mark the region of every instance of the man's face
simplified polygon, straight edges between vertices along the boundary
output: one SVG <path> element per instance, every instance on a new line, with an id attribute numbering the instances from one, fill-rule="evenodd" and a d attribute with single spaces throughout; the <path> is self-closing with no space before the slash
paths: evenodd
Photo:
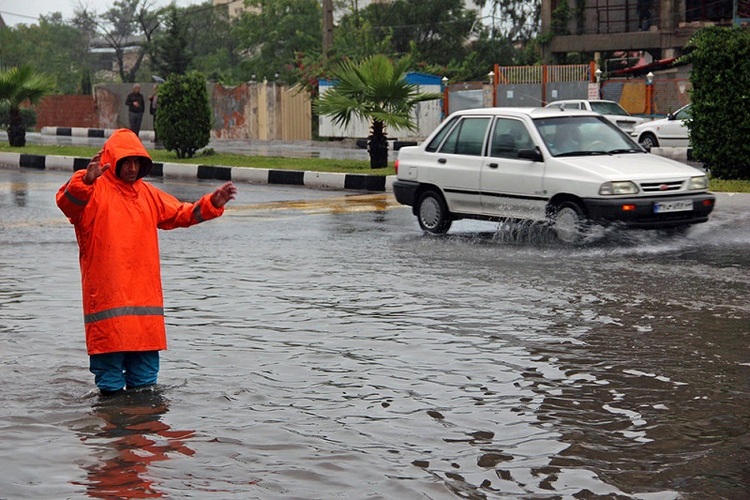
<path id="1" fill-rule="evenodd" d="M 134 84 L 133 90 L 136 94 L 140 93 L 140 85 L 136 84 L 135 86 Z"/>
<path id="2" fill-rule="evenodd" d="M 122 160 L 120 169 L 119 176 L 121 180 L 127 183 L 133 183 L 138 179 L 138 175 L 140 170 L 141 161 L 139 157 L 127 157 Z"/>

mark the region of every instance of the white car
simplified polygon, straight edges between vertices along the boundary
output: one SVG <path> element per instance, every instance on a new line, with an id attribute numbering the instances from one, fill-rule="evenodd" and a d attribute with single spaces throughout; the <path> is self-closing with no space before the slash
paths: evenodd
<path id="1" fill-rule="evenodd" d="M 653 147 L 676 147 L 685 148 L 689 147 L 689 132 L 686 121 L 690 116 L 690 103 L 677 110 L 676 112 L 668 114 L 666 118 L 650 121 L 637 126 L 630 135 L 645 148 L 649 150 Z"/>
<path id="2" fill-rule="evenodd" d="M 703 171 L 688 165 L 646 152 L 626 134 L 599 114 L 586 111 L 571 111 L 564 113 L 548 108 L 484 108 L 458 111 L 451 115 L 420 145 L 400 148 L 396 162 L 397 178 L 392 185 L 397 202 L 411 206 L 421 228 L 426 232 L 438 234 L 447 232 L 453 220 L 468 218 L 492 220 L 515 219 L 547 222 L 561 241 L 575 244 L 584 240 L 593 223 L 605 225 L 615 224 L 638 228 L 684 228 L 707 220 L 714 207 L 715 196 L 708 192 L 708 179 Z"/>
<path id="3" fill-rule="evenodd" d="M 593 111 L 602 115 L 623 130 L 629 133 L 633 131 L 636 126 L 644 122 L 643 118 L 631 116 L 620 104 L 614 101 L 606 100 L 593 100 L 576 99 L 572 100 L 562 100 L 549 103 L 546 107 L 555 108 L 566 110 L 586 110 Z"/>

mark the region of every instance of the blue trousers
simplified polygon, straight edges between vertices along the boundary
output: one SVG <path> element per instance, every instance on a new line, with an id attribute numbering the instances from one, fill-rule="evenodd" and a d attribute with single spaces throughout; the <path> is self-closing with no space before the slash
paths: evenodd
<path id="1" fill-rule="evenodd" d="M 140 352 L 119 352 L 90 355 L 90 370 L 95 376 L 95 382 L 100 391 L 113 392 L 126 388 L 131 389 L 156 384 L 159 368 L 159 351 L 144 351 Z"/>

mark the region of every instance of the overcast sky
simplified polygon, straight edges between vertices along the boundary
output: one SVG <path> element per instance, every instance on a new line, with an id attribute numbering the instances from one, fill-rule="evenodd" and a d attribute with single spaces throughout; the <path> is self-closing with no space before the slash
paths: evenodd
<path id="1" fill-rule="evenodd" d="M 13 26 L 19 24 L 35 24 L 40 15 L 46 15 L 55 12 L 61 12 L 65 20 L 70 20 L 73 16 L 74 11 L 78 5 L 82 5 L 98 13 L 103 13 L 112 6 L 113 0 L 0 0 L 0 12 L 6 24 Z M 175 0 L 176 5 L 181 7 L 204 3 L 204 0 Z M 151 0 L 150 5 L 159 7 L 169 5 L 172 0 Z"/>

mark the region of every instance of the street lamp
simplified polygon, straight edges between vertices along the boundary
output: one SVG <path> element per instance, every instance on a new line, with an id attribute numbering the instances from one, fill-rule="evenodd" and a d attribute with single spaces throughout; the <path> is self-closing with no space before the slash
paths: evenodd
<path id="1" fill-rule="evenodd" d="M 489 82 L 492 88 L 492 106 L 495 107 L 497 106 L 497 92 L 495 79 L 495 75 L 494 71 L 490 71 L 487 76 L 488 76 Z"/>
<path id="2" fill-rule="evenodd" d="M 596 83 L 600 83 L 602 74 L 602 72 L 600 68 L 597 68 L 595 72 Z"/>
<path id="3" fill-rule="evenodd" d="M 448 84 L 449 80 L 447 76 L 444 76 L 441 80 L 441 89 L 443 96 L 442 102 L 441 117 L 441 121 L 446 117 L 449 111 L 448 90 Z"/>
<path id="4" fill-rule="evenodd" d="M 650 71 L 646 76 L 646 114 L 653 115 L 653 88 L 654 74 Z"/>

